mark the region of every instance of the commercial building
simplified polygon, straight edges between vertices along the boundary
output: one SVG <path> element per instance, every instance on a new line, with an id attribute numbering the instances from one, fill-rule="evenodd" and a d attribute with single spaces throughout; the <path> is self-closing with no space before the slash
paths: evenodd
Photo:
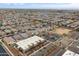
<path id="1" fill-rule="evenodd" d="M 33 37 L 26 39 L 20 41 L 15 44 L 17 48 L 23 52 L 27 51 L 33 47 L 39 45 L 37 44 L 41 43 L 45 41 L 45 39 L 43 39 L 37 36 L 33 36 Z"/>
<path id="2" fill-rule="evenodd" d="M 68 50 L 62 55 L 65 56 L 79 56 L 79 54 L 76 53 L 72 51 Z"/>
<path id="3" fill-rule="evenodd" d="M 11 37 L 4 37 L 3 40 L 4 42 L 10 45 L 10 44 L 14 44 L 15 42 L 15 40 Z"/>

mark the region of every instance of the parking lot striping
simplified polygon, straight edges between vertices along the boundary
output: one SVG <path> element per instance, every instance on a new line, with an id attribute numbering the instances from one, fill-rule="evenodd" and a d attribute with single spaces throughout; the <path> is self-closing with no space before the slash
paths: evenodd
<path id="1" fill-rule="evenodd" d="M 31 55 L 37 52 L 48 45 L 52 43 L 49 43 L 47 44 L 34 52 L 31 54 L 29 55 Z"/>

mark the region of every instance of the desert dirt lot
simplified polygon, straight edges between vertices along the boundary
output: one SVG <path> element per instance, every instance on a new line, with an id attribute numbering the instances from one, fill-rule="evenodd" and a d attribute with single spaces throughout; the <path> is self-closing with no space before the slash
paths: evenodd
<path id="1" fill-rule="evenodd" d="M 70 29 L 60 28 L 56 28 L 55 31 L 56 33 L 61 35 L 66 34 L 68 34 L 71 30 Z"/>

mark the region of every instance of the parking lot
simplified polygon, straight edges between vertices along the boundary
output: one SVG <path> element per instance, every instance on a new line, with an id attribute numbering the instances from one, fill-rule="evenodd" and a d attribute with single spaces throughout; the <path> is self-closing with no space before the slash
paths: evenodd
<path id="1" fill-rule="evenodd" d="M 4 48 L 0 45 L 0 56 L 8 56 L 8 55 Z"/>

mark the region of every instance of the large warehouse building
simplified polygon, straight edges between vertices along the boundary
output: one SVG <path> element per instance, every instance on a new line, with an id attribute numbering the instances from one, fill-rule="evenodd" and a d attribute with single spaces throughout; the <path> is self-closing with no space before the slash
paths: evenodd
<path id="1" fill-rule="evenodd" d="M 21 50 L 24 51 L 28 51 L 30 48 L 35 46 L 39 44 L 40 43 L 44 42 L 46 40 L 44 39 L 43 39 L 37 36 L 33 36 L 33 37 L 26 39 L 20 41 L 16 43 L 16 47 Z"/>
<path id="2" fill-rule="evenodd" d="M 79 54 L 76 53 L 72 51 L 68 50 L 62 55 L 65 56 L 79 56 Z"/>

